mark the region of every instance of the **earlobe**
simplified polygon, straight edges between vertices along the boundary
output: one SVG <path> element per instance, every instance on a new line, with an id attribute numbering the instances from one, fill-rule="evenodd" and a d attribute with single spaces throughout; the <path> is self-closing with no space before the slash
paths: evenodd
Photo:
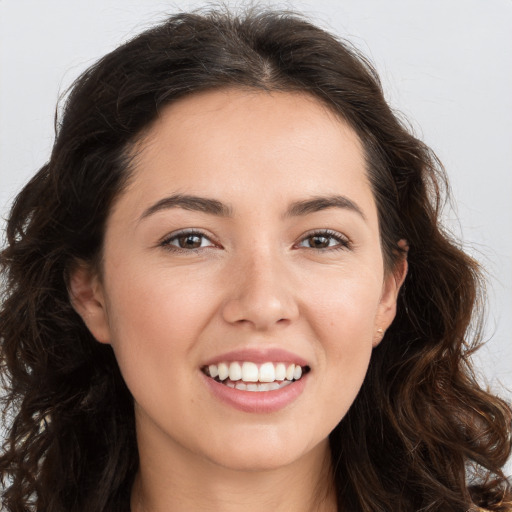
<path id="1" fill-rule="evenodd" d="M 110 332 L 105 304 L 103 288 L 99 278 L 96 273 L 87 264 L 78 263 L 69 274 L 68 287 L 68 291 L 71 304 L 75 310 L 81 317 L 91 333 L 100 343 L 110 343 Z"/>
<path id="2" fill-rule="evenodd" d="M 401 250 L 400 258 L 397 262 L 393 271 L 388 272 L 384 280 L 380 304 L 375 324 L 375 332 L 373 342 L 373 347 L 376 347 L 382 340 L 386 331 L 393 321 L 396 315 L 396 310 L 398 295 L 407 275 L 408 267 L 407 258 L 408 246 L 404 239 L 397 243 Z"/>

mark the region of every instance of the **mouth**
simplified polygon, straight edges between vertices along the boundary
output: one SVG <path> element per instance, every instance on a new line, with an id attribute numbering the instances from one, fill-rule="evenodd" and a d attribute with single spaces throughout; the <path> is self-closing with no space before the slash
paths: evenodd
<path id="1" fill-rule="evenodd" d="M 267 362 L 260 364 L 250 361 L 227 361 L 202 367 L 201 370 L 206 376 L 230 388 L 237 389 L 242 391 L 259 392 L 275 391 L 288 386 L 293 383 L 301 380 L 306 374 L 310 372 L 310 367 L 306 365 L 302 366 L 298 364 L 279 362 Z"/>

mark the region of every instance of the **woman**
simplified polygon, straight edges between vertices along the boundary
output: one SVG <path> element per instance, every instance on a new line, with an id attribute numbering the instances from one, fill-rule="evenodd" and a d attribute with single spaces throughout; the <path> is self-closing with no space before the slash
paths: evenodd
<path id="1" fill-rule="evenodd" d="M 477 386 L 468 358 L 477 343 L 468 328 L 479 299 L 479 269 L 440 228 L 437 215 L 445 175 L 432 152 L 403 128 L 385 102 L 374 69 L 352 49 L 296 15 L 252 11 L 239 18 L 222 11 L 177 15 L 110 53 L 79 78 L 68 97 L 51 158 L 17 197 L 8 222 L 8 242 L 1 259 L 6 288 L 0 319 L 4 373 L 8 384 L 7 411 L 12 416 L 1 460 L 6 510 L 77 511 L 262 510 L 326 511 L 511 510 L 511 490 L 501 470 L 510 452 L 510 407 Z"/>

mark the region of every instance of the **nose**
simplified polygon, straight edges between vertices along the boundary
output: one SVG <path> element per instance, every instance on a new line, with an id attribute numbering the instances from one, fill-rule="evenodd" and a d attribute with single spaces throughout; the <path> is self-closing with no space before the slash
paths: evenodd
<path id="1" fill-rule="evenodd" d="M 223 305 L 222 313 L 224 320 L 232 324 L 251 326 L 255 330 L 262 331 L 269 330 L 276 326 L 289 324 L 299 316 L 299 308 L 295 295 L 296 289 L 293 285 L 289 270 L 283 262 L 269 254 L 264 255 L 253 253 L 249 259 L 242 262 L 231 269 L 230 278 L 232 286 L 228 286 L 229 290 L 229 295 Z"/>

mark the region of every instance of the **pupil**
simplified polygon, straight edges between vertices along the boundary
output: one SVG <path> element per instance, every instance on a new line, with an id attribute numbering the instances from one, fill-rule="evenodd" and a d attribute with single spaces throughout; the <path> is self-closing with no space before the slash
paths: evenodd
<path id="1" fill-rule="evenodd" d="M 200 237 L 196 235 L 185 235 L 187 236 L 180 237 L 179 242 L 181 247 L 184 248 L 199 248 L 201 245 L 201 237 Z"/>
<path id="2" fill-rule="evenodd" d="M 328 246 L 329 242 L 329 241 L 328 237 L 320 236 L 315 236 L 310 239 L 311 241 L 311 245 L 316 248 L 324 248 Z"/>

